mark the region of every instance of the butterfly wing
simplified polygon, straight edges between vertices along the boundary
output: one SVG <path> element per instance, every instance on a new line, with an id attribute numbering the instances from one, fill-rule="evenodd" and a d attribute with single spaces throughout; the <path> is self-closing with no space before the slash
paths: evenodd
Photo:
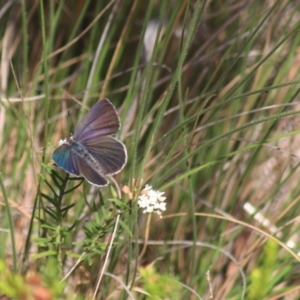
<path id="1" fill-rule="evenodd" d="M 116 133 L 120 127 L 120 123 L 118 115 L 115 108 L 111 102 L 107 98 L 99 101 L 93 106 L 85 117 L 80 121 L 75 130 L 74 135 L 74 140 L 81 142 L 85 144 L 85 141 L 93 139 L 96 139 L 101 136 L 111 135 Z"/>
<path id="2" fill-rule="evenodd" d="M 52 156 L 53 159 L 58 166 L 63 169 L 67 172 L 76 176 L 80 176 L 80 172 L 77 159 L 75 155 L 71 150 L 71 146 L 68 144 L 63 144 L 57 148 L 54 152 Z"/>
<path id="3" fill-rule="evenodd" d="M 78 164 L 81 175 L 90 183 L 99 187 L 108 185 L 108 180 L 104 177 L 102 176 L 84 161 L 83 159 L 79 158 L 78 159 Z"/>
<path id="4" fill-rule="evenodd" d="M 110 136 L 103 136 L 96 139 L 91 139 L 87 141 L 84 145 L 87 151 L 99 164 L 99 169 L 102 175 L 113 175 L 119 172 L 124 166 L 127 160 L 127 153 L 126 148 L 123 143 Z"/>

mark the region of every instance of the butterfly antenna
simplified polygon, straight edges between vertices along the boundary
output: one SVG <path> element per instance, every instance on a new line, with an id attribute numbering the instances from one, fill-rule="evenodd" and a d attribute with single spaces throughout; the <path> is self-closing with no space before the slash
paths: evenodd
<path id="1" fill-rule="evenodd" d="M 114 177 L 110 176 L 106 176 L 108 177 L 109 177 L 109 178 L 114 184 L 117 190 L 118 198 L 119 199 L 121 199 L 121 191 L 120 187 Z"/>

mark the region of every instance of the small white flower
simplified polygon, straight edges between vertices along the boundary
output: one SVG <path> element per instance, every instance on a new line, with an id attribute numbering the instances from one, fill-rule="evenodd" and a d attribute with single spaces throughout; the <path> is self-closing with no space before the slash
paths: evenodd
<path id="1" fill-rule="evenodd" d="M 138 203 L 139 207 L 143 209 L 143 213 L 153 213 L 153 212 L 161 216 L 162 212 L 166 210 L 166 197 L 162 196 L 165 193 L 163 192 L 156 191 L 152 189 L 152 186 L 148 185 L 147 184 L 143 190 L 142 190 L 140 195 L 139 195 L 137 203 Z"/>

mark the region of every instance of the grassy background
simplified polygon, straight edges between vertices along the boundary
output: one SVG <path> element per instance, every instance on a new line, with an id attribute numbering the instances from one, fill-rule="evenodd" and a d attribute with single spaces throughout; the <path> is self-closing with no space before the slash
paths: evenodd
<path id="1" fill-rule="evenodd" d="M 0 294 L 14 299 L 61 299 L 206 299 L 287 299 L 300 299 L 298 243 L 299 239 L 299 131 L 300 3 L 291 0 L 263 1 L 128 1 L 48 1 L 22 0 L 18 1 L 1 1 L 0 16 L 1 47 L 0 74 L 0 199 L 1 203 L 0 258 Z M 78 121 L 97 100 L 108 97 L 119 110 L 122 126 L 119 136 L 128 149 L 128 161 L 123 171 L 115 176 L 118 183 L 129 187 L 134 197 L 124 193 L 120 202 L 114 185 L 99 189 L 79 180 L 69 180 L 63 172 L 54 166 L 51 157 L 60 139 L 69 136 Z M 162 217 L 143 215 L 135 203 L 144 184 L 151 184 L 155 190 L 164 191 L 167 198 L 167 210 Z"/>

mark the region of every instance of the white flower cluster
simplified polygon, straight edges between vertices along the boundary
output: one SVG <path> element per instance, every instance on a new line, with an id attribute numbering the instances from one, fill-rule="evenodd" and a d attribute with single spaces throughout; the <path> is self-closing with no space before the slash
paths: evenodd
<path id="1" fill-rule="evenodd" d="M 162 196 L 165 193 L 163 192 L 156 191 L 152 189 L 152 186 L 148 185 L 147 184 L 143 190 L 142 190 L 137 202 L 139 207 L 143 209 L 143 213 L 153 213 L 153 212 L 161 216 L 162 212 L 166 210 L 166 197 Z"/>

